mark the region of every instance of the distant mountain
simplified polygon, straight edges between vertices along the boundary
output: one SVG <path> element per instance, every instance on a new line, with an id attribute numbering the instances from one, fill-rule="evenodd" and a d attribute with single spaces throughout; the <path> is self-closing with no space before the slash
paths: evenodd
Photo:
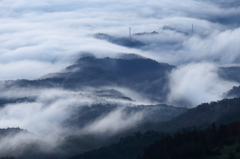
<path id="1" fill-rule="evenodd" d="M 103 33 L 94 34 L 94 38 L 101 40 L 107 41 L 114 44 L 130 48 L 133 48 L 148 51 L 163 49 L 167 51 L 174 49 L 180 49 L 182 46 L 182 41 L 176 40 L 170 42 L 169 40 L 161 40 L 157 39 L 160 38 L 162 33 L 171 35 L 171 33 L 177 33 L 186 36 L 192 35 L 192 33 L 189 34 L 189 33 L 182 31 L 176 29 L 171 27 L 163 27 L 161 33 L 155 31 L 149 32 L 141 32 L 132 34 L 131 37 L 121 37 L 107 34 Z"/>
<path id="2" fill-rule="evenodd" d="M 187 32 L 182 31 L 170 26 L 163 26 L 162 29 L 165 30 L 172 31 L 177 33 L 182 34 L 187 36 L 192 34 L 192 32 L 189 33 Z"/>
<path id="3" fill-rule="evenodd" d="M 133 34 L 133 36 L 137 36 L 150 35 L 158 35 L 159 33 L 155 31 L 151 32 L 147 32 L 137 33 Z"/>
<path id="4" fill-rule="evenodd" d="M 169 65 L 165 63 L 159 63 L 153 60 L 144 58 L 120 59 L 122 58 L 103 58 L 99 59 L 95 57 L 91 56 L 86 56 L 79 59 L 74 65 L 67 67 L 65 73 L 61 74 L 56 74 L 48 80 L 61 81 L 60 85 L 61 85 L 65 88 L 76 88 L 89 86 L 93 87 L 106 86 L 116 86 L 125 87 L 141 93 L 145 96 L 157 101 L 161 101 L 165 100 L 168 91 L 168 73 L 176 67 Z"/>
<path id="5" fill-rule="evenodd" d="M 112 43 L 123 46 L 133 48 L 140 48 L 146 46 L 144 45 L 147 45 L 142 42 L 132 38 L 128 37 L 117 37 L 102 33 L 97 33 L 99 34 L 95 34 L 94 37 L 98 39 L 105 40 Z"/>
<path id="6" fill-rule="evenodd" d="M 6 105 L 7 104 L 21 103 L 28 102 L 34 102 L 35 101 L 34 97 L 30 97 L 20 98 L 4 98 L 0 97 L 0 108 Z"/>
<path id="7" fill-rule="evenodd" d="M 68 67 L 60 73 L 54 73 L 37 80 L 24 80 L 8 81 L 4 82 L 5 89 L 18 86 L 18 87 L 33 88 L 60 88 L 76 90 L 87 87 L 92 87 L 96 88 L 109 86 L 112 87 L 121 87 L 130 89 L 139 93 L 153 101 L 164 102 L 169 91 L 168 84 L 168 74 L 176 67 L 165 63 L 160 63 L 154 60 L 132 55 L 115 58 L 98 58 L 88 55 L 81 58 L 74 64 Z"/>
<path id="8" fill-rule="evenodd" d="M 131 101 L 133 100 L 122 93 L 114 89 L 98 89 L 100 90 L 96 90 L 95 92 L 98 96 L 107 98 L 116 99 L 121 99 Z"/>

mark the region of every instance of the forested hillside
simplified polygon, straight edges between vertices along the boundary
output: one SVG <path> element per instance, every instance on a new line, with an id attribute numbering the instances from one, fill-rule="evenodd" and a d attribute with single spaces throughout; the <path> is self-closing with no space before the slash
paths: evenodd
<path id="1" fill-rule="evenodd" d="M 217 158 L 236 159 L 240 157 L 240 122 L 234 122 L 227 125 L 220 125 L 218 128 L 214 123 L 209 129 L 198 131 L 200 130 L 184 131 L 175 133 L 173 136 L 169 135 L 164 137 L 158 141 L 154 143 L 144 150 L 144 155 L 137 157 L 137 159 L 157 159 L 161 158 L 166 159 L 174 159 L 178 158 L 187 159 L 199 159 L 206 158 L 210 159 Z"/>

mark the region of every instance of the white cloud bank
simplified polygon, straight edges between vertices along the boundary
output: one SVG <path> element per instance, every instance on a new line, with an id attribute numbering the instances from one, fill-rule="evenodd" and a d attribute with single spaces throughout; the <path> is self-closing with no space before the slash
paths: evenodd
<path id="1" fill-rule="evenodd" d="M 185 99 L 190 94 L 196 94 L 196 99 L 199 94 L 206 94 L 206 97 L 199 98 L 199 102 L 191 98 L 190 103 L 195 104 L 204 101 L 219 99 L 222 93 L 234 84 L 219 79 L 213 70 L 219 65 L 231 64 L 240 62 L 239 55 L 240 47 L 238 46 L 240 30 L 239 26 L 240 22 L 236 17 L 240 14 L 240 6 L 237 0 L 225 2 L 221 1 L 216 2 L 209 0 L 200 1 L 194 0 L 188 0 L 183 3 L 182 2 L 165 0 L 158 1 L 152 0 L 147 1 L 139 0 L 129 1 L 125 0 L 117 2 L 113 0 L 103 0 L 99 1 L 93 0 L 71 0 L 67 1 L 51 0 L 43 0 L 38 2 L 31 0 L 0 0 L 0 80 L 27 78 L 28 79 L 34 79 L 49 73 L 61 70 L 78 59 L 80 52 L 85 51 L 93 52 L 98 56 L 113 56 L 117 53 L 122 52 L 135 53 L 156 59 L 162 62 L 179 65 L 180 67 L 171 74 L 171 89 L 176 88 L 175 92 L 172 91 L 169 97 L 170 102 L 181 98 Z M 101 32 L 119 36 L 128 36 L 128 26 L 132 26 L 133 33 L 157 31 L 161 33 L 157 36 L 140 38 L 144 42 L 149 44 L 150 47 L 140 50 L 127 48 L 99 40 L 93 38 L 90 34 Z M 190 33 L 192 24 L 194 24 L 194 34 L 190 36 L 181 33 L 181 32 Z M 195 79 L 190 86 L 185 84 L 192 80 L 190 76 L 195 76 Z M 164 30 L 163 26 L 169 26 L 175 30 Z M 199 72 L 195 73 L 193 68 L 196 68 Z M 213 64 L 205 64 L 206 61 Z M 213 88 L 209 92 L 209 86 Z M 222 83 L 226 84 L 223 88 Z M 191 87 L 191 91 L 187 88 Z"/>
<path id="2" fill-rule="evenodd" d="M 217 74 L 217 70 L 218 68 L 214 65 L 210 63 L 200 63 L 196 64 L 192 63 L 194 64 L 188 64 L 180 67 L 173 71 L 170 75 L 171 80 L 170 81 L 170 87 L 171 91 L 168 97 L 168 101 L 173 104 L 179 103 L 183 106 L 185 106 L 192 107 L 205 102 L 217 101 L 223 98 L 225 93 L 229 90 L 235 85 L 237 85 L 237 83 L 225 81 L 219 78 Z"/>
<path id="3" fill-rule="evenodd" d="M 77 59 L 80 51 L 88 51 L 96 53 L 99 56 L 114 56 L 114 53 L 125 52 L 132 52 L 154 58 L 161 61 L 176 64 L 188 62 L 197 58 L 196 54 L 200 52 L 197 48 L 204 47 L 205 53 L 222 54 L 222 40 L 224 40 L 224 46 L 225 54 L 236 55 L 235 53 L 239 48 L 231 41 L 238 40 L 237 35 L 239 30 L 234 29 L 240 22 L 234 19 L 240 12 L 239 7 L 235 1 L 230 1 L 223 6 L 223 2 L 205 1 L 188 0 L 183 3 L 174 1 L 163 0 L 159 1 L 152 0 L 148 1 L 139 0 L 127 1 L 125 0 L 117 2 L 113 0 L 103 0 L 99 1 L 93 0 L 88 1 L 82 0 L 70 0 L 66 2 L 54 0 L 42 0 L 40 3 L 32 0 L 0 0 L 0 20 L 1 24 L 0 29 L 0 79 L 16 79 L 25 78 L 32 79 L 40 77 L 50 72 L 59 71 Z M 191 32 L 191 25 L 193 24 L 196 35 L 210 35 L 205 38 L 194 37 L 192 38 L 182 36 L 177 33 L 163 34 L 159 41 L 164 43 L 160 48 L 153 44 L 151 50 L 144 51 L 122 47 L 92 38 L 88 34 L 103 32 L 121 36 L 128 36 L 128 27 L 132 26 L 133 33 L 147 31 L 160 31 L 163 26 L 168 25 L 184 32 Z M 183 47 L 165 47 L 167 41 L 170 43 L 178 41 Z M 29 66 L 40 70 L 38 75 L 30 72 Z M 227 57 L 227 61 L 221 60 L 223 64 L 234 61 Z M 207 59 L 209 56 L 202 56 L 199 60 Z M 211 51 L 211 43 L 216 50 Z M 190 56 L 182 61 L 182 56 Z M 21 68 L 17 74 L 16 71 L 17 67 Z M 232 36 L 228 39 L 222 36 Z M 225 23 L 224 19 L 229 19 Z M 218 53 L 218 49 L 221 49 L 220 53 Z M 229 49 L 234 47 L 235 50 Z M 200 43 L 196 47 L 196 43 Z M 229 52 L 234 50 L 234 53 Z M 40 68 L 39 64 L 43 65 Z"/>

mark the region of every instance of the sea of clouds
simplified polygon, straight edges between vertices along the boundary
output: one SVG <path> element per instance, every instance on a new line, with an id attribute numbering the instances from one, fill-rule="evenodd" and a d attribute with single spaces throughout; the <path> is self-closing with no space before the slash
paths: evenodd
<path id="1" fill-rule="evenodd" d="M 57 72 L 78 59 L 80 52 L 87 51 L 92 52 L 98 56 L 114 56 L 114 54 L 122 52 L 131 53 L 135 53 L 156 59 L 161 62 L 167 62 L 171 64 L 178 65 L 191 62 L 210 61 L 216 61 L 221 64 L 238 63 L 239 59 L 238 54 L 240 49 L 238 44 L 240 31 L 239 24 L 239 1 L 233 0 L 227 2 L 206 0 L 202 1 L 192 0 L 188 0 L 183 3 L 180 1 L 174 2 L 166 0 L 156 1 L 152 0 L 148 1 L 137 0 L 116 2 L 112 0 L 91 1 L 79 0 L 70 0 L 66 2 L 54 0 L 45 0 L 38 2 L 31 0 L 22 0 L 18 1 L 10 0 L 0 0 L 0 7 L 0 79 L 4 80 L 9 79 L 19 79 L 23 78 L 32 79 L 38 78 L 51 72 Z M 90 35 L 101 32 L 119 36 L 128 36 L 128 26 L 132 26 L 132 33 L 157 31 L 163 33 L 155 38 L 143 38 L 143 41 L 153 44 L 145 50 L 131 49 L 119 46 L 95 39 Z M 169 26 L 183 32 L 191 33 L 192 23 L 194 26 L 194 36 L 187 36 L 174 31 L 168 32 L 161 29 L 165 26 Z"/>
<path id="2" fill-rule="evenodd" d="M 155 0 L 124 0 L 116 2 L 115 0 L 43 0 L 39 1 L 29 0 L 0 0 L 0 80 L 31 79 L 37 79 L 47 74 L 60 71 L 69 65 L 78 60 L 82 52 L 91 52 L 98 57 L 115 57 L 120 53 L 133 53 L 177 66 L 169 75 L 170 79 L 170 93 L 167 100 L 171 104 L 184 100 L 190 108 L 204 102 L 222 99 L 225 92 L 238 83 L 223 80 L 217 74 L 219 66 L 240 65 L 240 59 L 240 4 L 238 0 L 219 1 L 209 0 L 187 0 L 183 1 Z M 60 136 L 68 131 L 58 126 L 72 112 L 68 110 L 87 102 L 92 103 L 95 99 L 80 97 L 79 92 L 71 92 L 64 90 L 56 90 L 11 90 L 0 95 L 13 97 L 23 93 L 29 94 L 33 93 L 37 97 L 37 101 L 33 103 L 12 104 L 0 109 L 0 127 L 21 127 L 37 134 L 44 135 L 51 131 L 50 139 L 53 135 Z M 136 114 L 127 118 L 120 108 L 86 127 L 82 130 L 92 133 L 96 132 L 103 133 L 107 131 L 116 132 L 123 128 L 131 126 L 140 120 L 143 114 Z M 160 34 L 149 36 L 132 36 L 148 45 L 141 49 L 124 47 L 94 38 L 92 35 L 96 33 L 104 33 L 120 37 L 127 37 L 129 27 L 133 28 L 131 33 L 149 32 L 156 31 Z M 114 125 L 116 121 L 120 121 L 122 128 Z M 170 30 L 163 29 L 167 27 L 173 28 Z"/>

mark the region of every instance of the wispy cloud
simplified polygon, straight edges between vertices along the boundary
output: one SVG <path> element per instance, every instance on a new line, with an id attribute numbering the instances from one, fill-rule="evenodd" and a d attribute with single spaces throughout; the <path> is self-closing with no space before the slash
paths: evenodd
<path id="1" fill-rule="evenodd" d="M 144 112 L 139 112 L 130 114 L 123 111 L 123 108 L 119 108 L 103 117 L 98 119 L 92 123 L 86 126 L 82 131 L 82 133 L 93 134 L 95 134 L 107 136 L 115 134 L 119 132 L 121 132 L 129 128 L 136 126 L 144 117 Z"/>
<path id="2" fill-rule="evenodd" d="M 137 104 L 133 101 L 130 101 L 118 99 L 114 99 L 103 97 L 97 93 L 95 89 L 90 88 L 80 91 L 69 91 L 61 89 L 37 89 L 13 88 L 0 94 L 0 98 L 18 98 L 31 96 L 35 96 L 35 100 L 31 102 L 24 102 L 8 104 L 0 108 L 0 128 L 17 127 L 28 130 L 30 133 L 17 133 L 16 135 L 8 136 L 1 136 L 0 141 L 1 154 L 22 155 L 30 145 L 36 145 L 36 151 L 47 153 L 48 152 L 57 152 L 58 147 L 64 139 L 64 138 L 72 135 L 76 135 L 78 136 L 88 134 L 103 134 L 108 133 L 110 136 L 134 126 L 141 121 L 144 115 L 142 111 L 129 113 L 124 110 L 124 106 L 133 106 Z M 117 107 L 101 114 L 101 109 L 96 111 L 100 111 L 97 117 L 88 117 L 90 121 L 85 121 L 87 123 L 85 127 L 80 126 L 84 121 L 78 120 L 78 124 L 75 125 L 70 122 L 74 116 L 81 116 L 81 109 L 86 107 L 90 108 L 94 105 L 100 105 L 103 104 L 114 105 Z M 65 123 L 69 123 L 67 127 Z"/>

